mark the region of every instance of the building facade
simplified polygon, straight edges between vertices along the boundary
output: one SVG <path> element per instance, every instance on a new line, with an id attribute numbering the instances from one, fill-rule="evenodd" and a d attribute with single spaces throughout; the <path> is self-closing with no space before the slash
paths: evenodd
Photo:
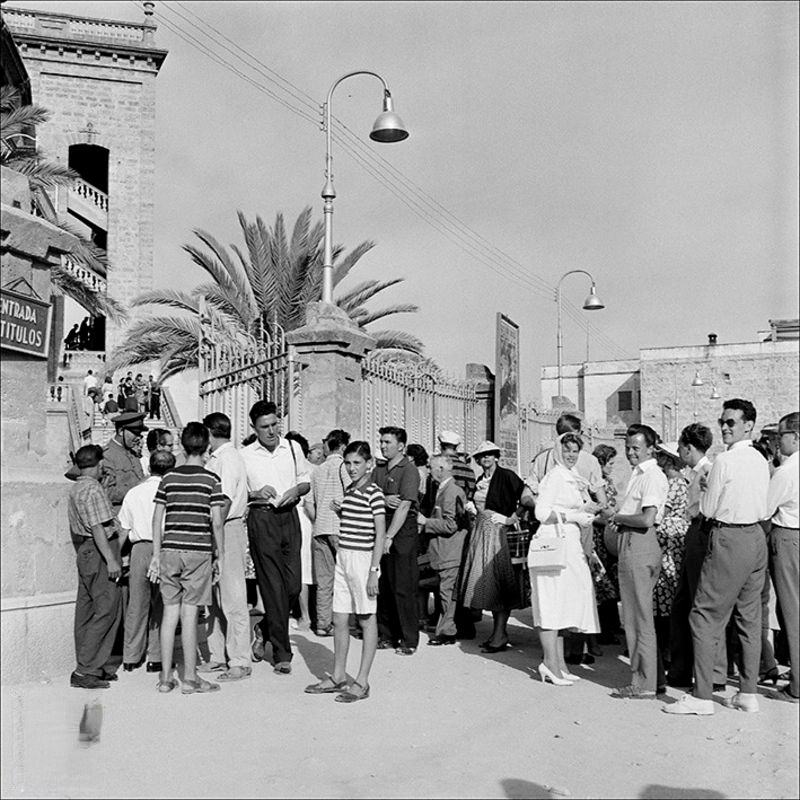
<path id="1" fill-rule="evenodd" d="M 168 53 L 155 47 L 151 3 L 145 3 L 145 19 L 139 24 L 3 6 L 3 17 L 14 38 L 30 79 L 30 89 L 36 103 L 50 111 L 50 120 L 37 129 L 37 145 L 50 159 L 72 167 L 81 178 L 68 190 L 57 191 L 53 199 L 57 213 L 108 253 L 107 292 L 126 307 L 135 295 L 154 286 L 154 224 L 156 76 Z M 119 335 L 119 329 L 109 324 L 105 339 L 91 349 L 110 351 Z"/>

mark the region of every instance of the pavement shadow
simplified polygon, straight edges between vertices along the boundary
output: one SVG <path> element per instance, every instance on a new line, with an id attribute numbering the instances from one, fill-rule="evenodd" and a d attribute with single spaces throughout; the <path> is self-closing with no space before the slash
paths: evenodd
<path id="1" fill-rule="evenodd" d="M 332 673 L 334 657 L 332 646 L 330 648 L 299 633 L 293 633 L 290 637 L 291 643 L 312 674 L 321 676 L 327 671 Z M 328 641 L 333 642 L 332 638 Z"/>
<path id="2" fill-rule="evenodd" d="M 513 800 L 553 800 L 553 798 L 567 797 L 571 794 L 566 790 L 555 787 L 546 786 L 522 779 L 516 778 L 506 778 L 500 782 L 506 798 Z"/>
<path id="3" fill-rule="evenodd" d="M 673 787 L 656 784 L 651 784 L 646 786 L 637 797 L 647 800 L 675 800 L 695 798 L 699 800 L 709 800 L 727 798 L 728 796 L 715 790 L 707 789 L 693 788 Z"/>

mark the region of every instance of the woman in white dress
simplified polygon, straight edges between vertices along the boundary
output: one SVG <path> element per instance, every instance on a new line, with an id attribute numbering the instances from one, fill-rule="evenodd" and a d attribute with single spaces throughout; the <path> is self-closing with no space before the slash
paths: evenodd
<path id="1" fill-rule="evenodd" d="M 583 633 L 599 633 L 599 626 L 593 584 L 589 567 L 581 542 L 581 528 L 593 524 L 594 512 L 585 509 L 593 507 L 588 494 L 588 483 L 574 470 L 583 444 L 581 437 L 574 433 L 565 433 L 559 438 L 555 448 L 557 464 L 542 480 L 535 510 L 536 516 L 541 524 L 537 532 L 540 537 L 564 536 L 565 566 L 551 569 L 533 568 L 530 555 L 531 600 L 534 626 L 537 628 L 545 658 L 538 668 L 541 679 L 562 686 L 569 685 L 579 678 L 569 673 L 564 659 L 563 638 L 560 633 L 567 630 Z"/>

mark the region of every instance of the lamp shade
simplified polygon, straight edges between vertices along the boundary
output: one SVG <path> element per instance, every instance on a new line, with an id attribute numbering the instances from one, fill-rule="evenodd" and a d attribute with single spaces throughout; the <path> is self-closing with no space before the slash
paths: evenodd
<path id="1" fill-rule="evenodd" d="M 694 378 L 691 385 L 694 387 L 704 386 L 704 383 L 699 374 L 699 371 L 696 371 Z"/>
<path id="2" fill-rule="evenodd" d="M 712 392 L 709 399 L 713 400 L 717 400 L 720 399 L 720 395 L 715 385 L 713 385 L 712 388 Z"/>
<path id="3" fill-rule="evenodd" d="M 409 134 L 401 118 L 393 111 L 383 111 L 377 118 L 369 135 L 372 140 L 384 143 L 391 143 L 401 141 L 408 138 Z"/>
<path id="4" fill-rule="evenodd" d="M 600 310 L 606 307 L 604 305 L 598 297 L 596 293 L 596 287 L 594 282 L 591 287 L 590 293 L 585 300 L 583 306 L 583 310 Z"/>

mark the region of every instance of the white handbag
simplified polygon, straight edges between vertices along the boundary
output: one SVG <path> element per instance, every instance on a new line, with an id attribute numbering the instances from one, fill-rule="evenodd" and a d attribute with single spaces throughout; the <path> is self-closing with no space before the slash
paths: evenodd
<path id="1" fill-rule="evenodd" d="M 541 525 L 536 535 L 531 538 L 528 554 L 528 567 L 533 570 L 554 570 L 566 568 L 566 561 L 565 540 L 562 526 L 564 521 L 562 512 L 556 512 L 558 521 L 555 526 L 557 535 L 544 537 L 540 535 L 542 528 L 552 527 Z"/>

